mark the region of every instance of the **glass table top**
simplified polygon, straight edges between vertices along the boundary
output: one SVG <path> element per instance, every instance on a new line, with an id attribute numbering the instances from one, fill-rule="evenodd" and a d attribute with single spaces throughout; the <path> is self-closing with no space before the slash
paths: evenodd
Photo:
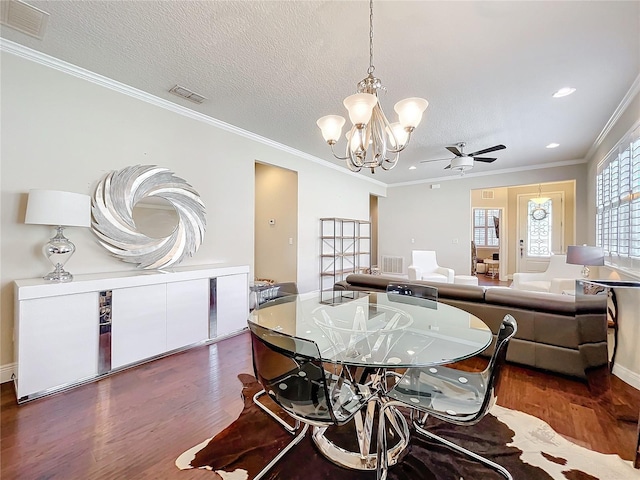
<path id="1" fill-rule="evenodd" d="M 385 368 L 438 365 L 458 361 L 481 352 L 491 343 L 492 333 L 485 323 L 477 317 L 460 309 L 441 303 L 409 296 L 376 292 L 361 292 L 339 291 L 287 296 L 262 304 L 250 314 L 249 321 L 285 334 L 314 341 L 318 346 L 324 361 L 360 366 L 371 366 Z"/>

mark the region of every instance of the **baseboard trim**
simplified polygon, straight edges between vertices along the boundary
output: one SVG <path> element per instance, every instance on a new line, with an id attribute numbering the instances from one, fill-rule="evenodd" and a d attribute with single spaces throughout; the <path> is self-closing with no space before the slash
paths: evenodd
<path id="1" fill-rule="evenodd" d="M 4 383 L 8 382 L 12 380 L 12 376 L 16 369 L 16 364 L 14 363 L 4 365 L 0 366 L 0 383 Z"/>
<path id="2" fill-rule="evenodd" d="M 618 364 L 614 364 L 614 367 L 611 373 L 616 376 L 625 382 L 637 389 L 640 390 L 640 373 L 634 372 Z"/>

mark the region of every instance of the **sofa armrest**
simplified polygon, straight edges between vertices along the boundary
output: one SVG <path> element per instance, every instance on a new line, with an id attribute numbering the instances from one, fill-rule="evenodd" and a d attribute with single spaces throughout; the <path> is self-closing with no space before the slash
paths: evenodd
<path id="1" fill-rule="evenodd" d="M 435 272 L 446 276 L 447 278 L 447 283 L 454 283 L 454 279 L 455 273 L 453 269 L 444 267 L 439 267 L 437 268 L 436 268 Z"/>
<path id="2" fill-rule="evenodd" d="M 517 272 L 513 274 L 513 282 L 511 287 L 516 289 L 520 288 L 521 283 L 533 281 L 546 280 L 544 272 L 535 272 L 531 273 L 523 272 Z"/>
<path id="3" fill-rule="evenodd" d="M 412 265 L 408 267 L 408 279 L 411 280 L 420 280 L 422 277 L 422 269 L 419 267 Z"/>

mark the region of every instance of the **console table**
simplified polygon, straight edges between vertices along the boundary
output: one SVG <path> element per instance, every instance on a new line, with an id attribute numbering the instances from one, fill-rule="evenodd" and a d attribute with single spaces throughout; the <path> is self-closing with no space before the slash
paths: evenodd
<path id="1" fill-rule="evenodd" d="M 15 317 L 14 340 L 16 369 L 14 377 L 18 404 L 93 380 L 131 366 L 233 334 L 245 328 L 248 312 L 249 266 L 212 266 L 174 268 L 170 272 L 141 270 L 102 274 L 77 275 L 70 283 L 52 283 L 39 279 L 19 280 L 15 282 Z"/>

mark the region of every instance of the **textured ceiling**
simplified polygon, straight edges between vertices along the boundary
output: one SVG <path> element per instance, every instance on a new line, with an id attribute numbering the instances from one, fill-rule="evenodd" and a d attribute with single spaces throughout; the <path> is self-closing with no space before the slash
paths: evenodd
<path id="1" fill-rule="evenodd" d="M 388 89 L 380 101 L 389 119 L 394 122 L 393 104 L 404 97 L 421 96 L 431 104 L 395 170 L 375 173 L 375 179 L 389 184 L 456 175 L 445 168 L 447 161 L 419 164 L 421 160 L 451 157 L 444 147 L 464 140 L 470 152 L 500 143 L 507 145 L 493 164 L 475 164 L 474 173 L 583 159 L 640 73 L 640 1 L 468 2 L 440 1 L 417 2 L 375 1 L 374 6 L 374 71 Z M 366 75 L 368 64 L 368 1 L 68 1 L 28 1 L 51 15 L 43 41 L 2 26 L 2 37 L 328 161 L 333 159 L 314 121 L 331 112 L 347 117 L 342 101 Z M 177 83 L 209 98 L 200 106 L 167 93 Z M 578 89 L 569 97 L 554 99 L 550 94 L 567 85 Z M 561 143 L 558 149 L 544 149 L 551 142 Z"/>

